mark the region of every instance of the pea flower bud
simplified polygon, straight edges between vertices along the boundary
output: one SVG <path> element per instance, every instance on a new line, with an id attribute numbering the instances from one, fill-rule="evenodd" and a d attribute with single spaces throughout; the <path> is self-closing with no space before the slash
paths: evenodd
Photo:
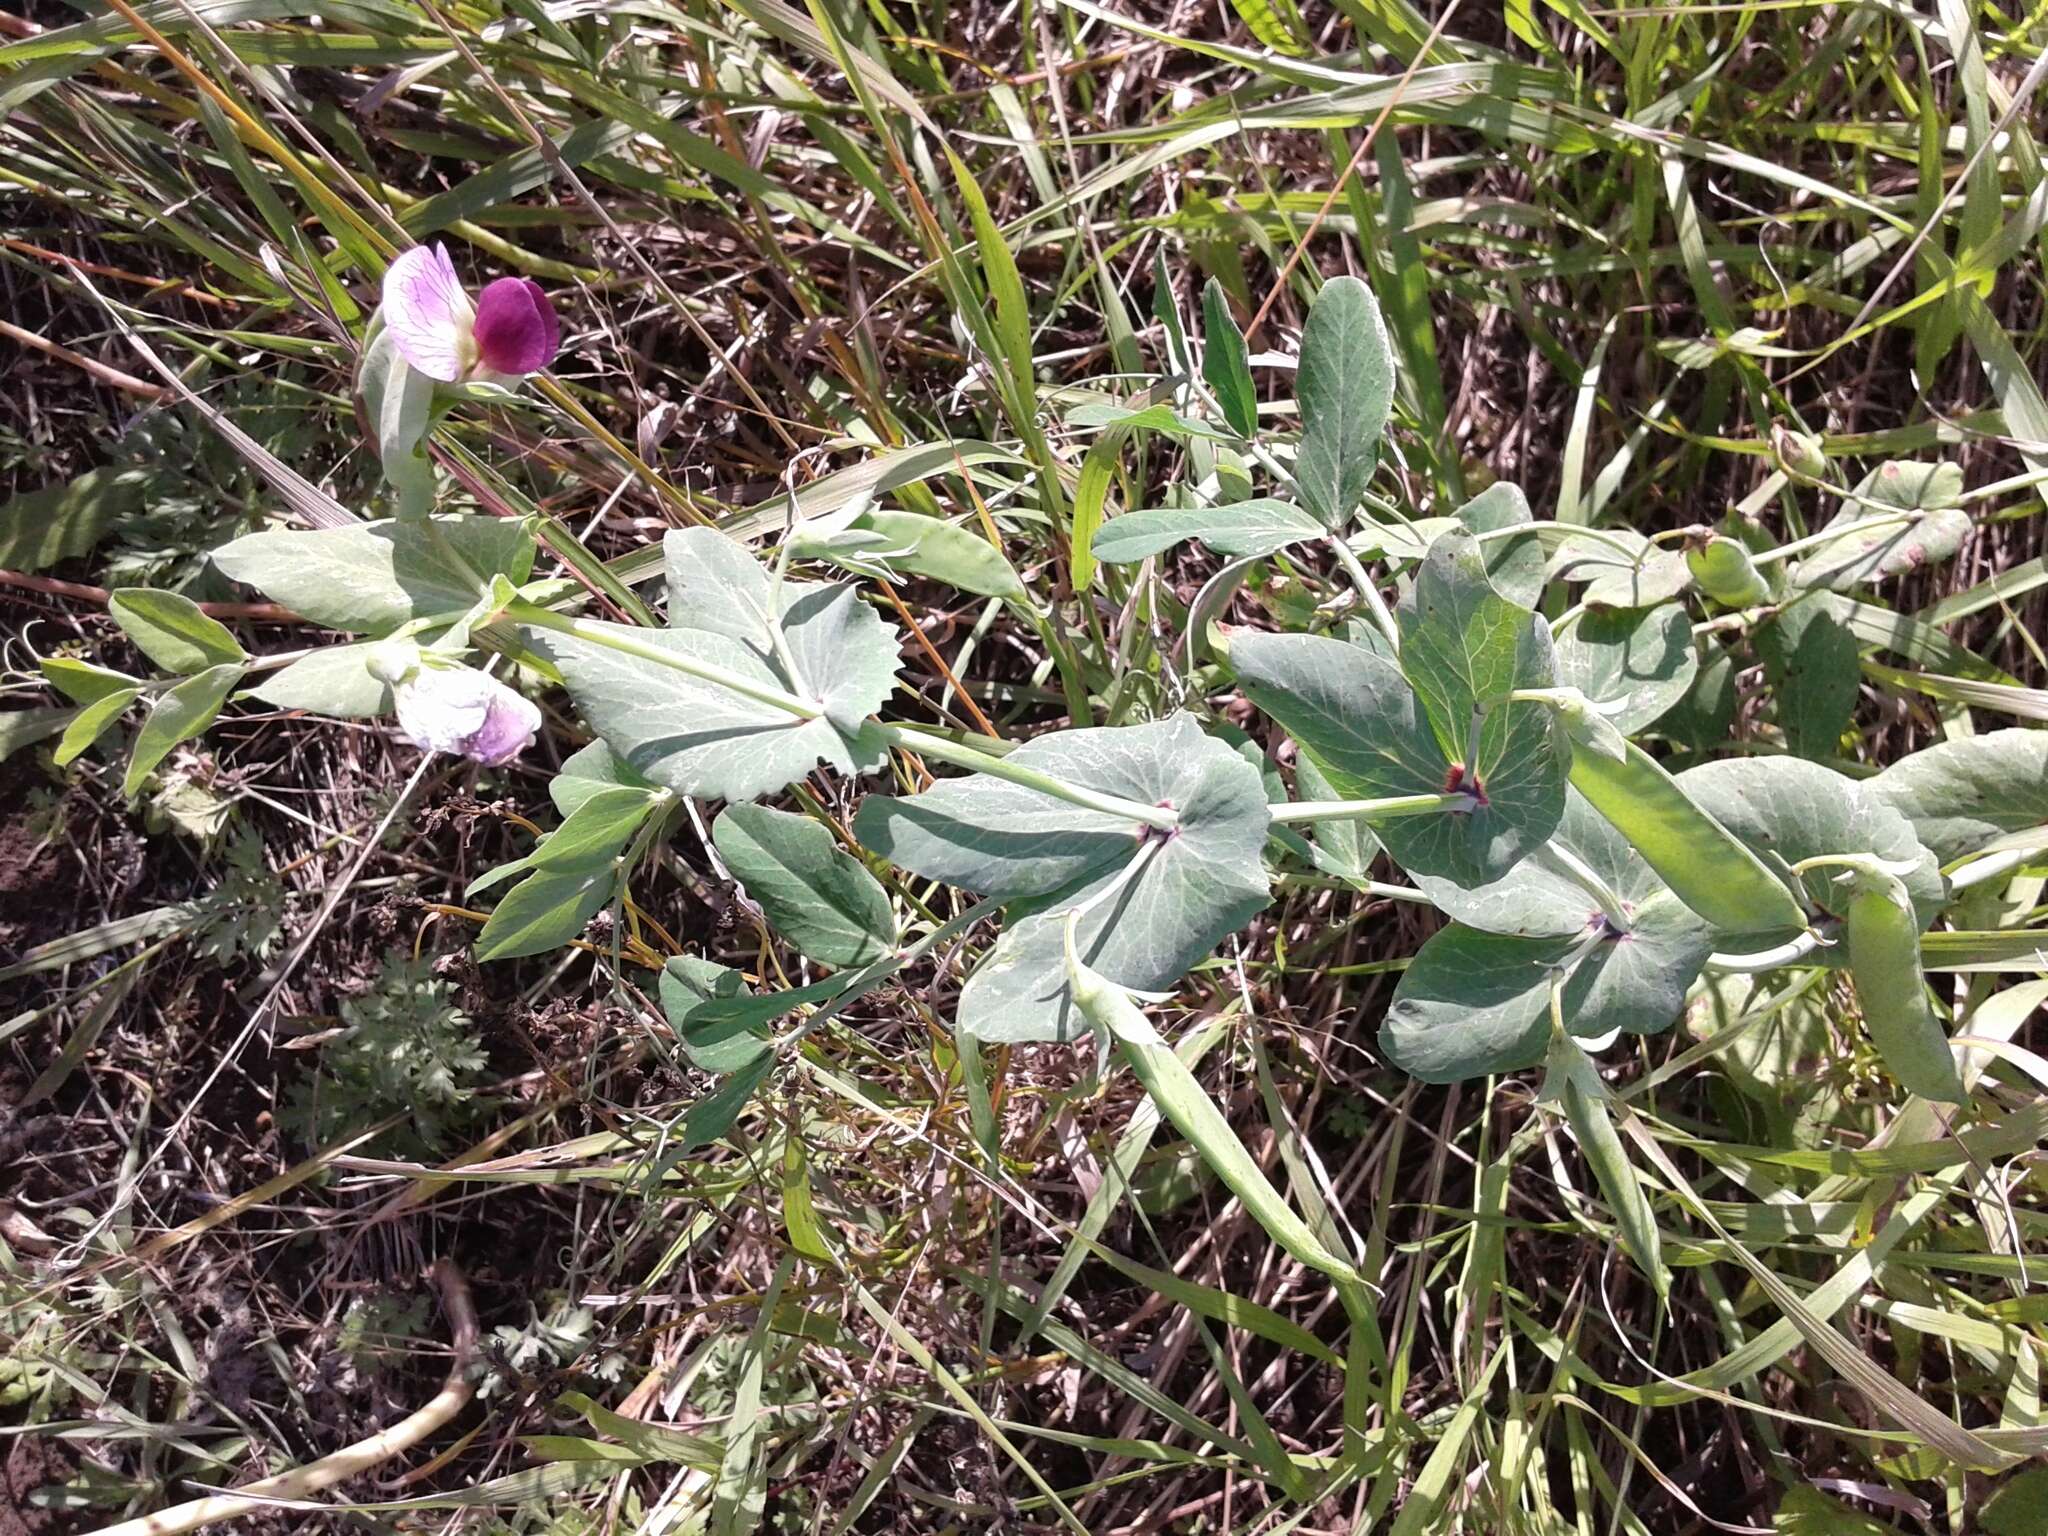
<path id="1" fill-rule="evenodd" d="M 530 279 L 508 276 L 489 283 L 473 303 L 456 274 L 444 244 L 413 248 L 395 258 L 383 282 L 383 315 L 399 354 L 411 368 L 433 379 L 448 383 L 522 376 L 545 368 L 559 349 L 559 324 L 544 289 Z"/>
<path id="2" fill-rule="evenodd" d="M 539 710 L 519 693 L 485 673 L 467 666 L 423 663 L 393 688 L 401 732 L 422 751 L 441 751 L 466 756 L 489 767 L 510 761 L 532 744 L 542 720 Z"/>
<path id="3" fill-rule="evenodd" d="M 1791 474 L 1808 479 L 1818 478 L 1827 472 L 1827 459 L 1822 441 L 1818 435 L 1799 431 L 1778 423 L 1771 427 L 1770 440 L 1774 456 L 1781 468 Z"/>

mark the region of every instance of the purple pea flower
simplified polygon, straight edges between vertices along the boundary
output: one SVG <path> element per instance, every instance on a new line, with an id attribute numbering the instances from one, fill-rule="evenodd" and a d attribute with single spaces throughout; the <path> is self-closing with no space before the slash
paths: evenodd
<path id="1" fill-rule="evenodd" d="M 539 710 L 519 693 L 481 671 L 463 666 L 422 665 L 394 687 L 396 709 L 401 731 L 421 751 L 443 751 L 468 757 L 487 766 L 498 766 L 516 757 L 532 744 L 542 720 Z"/>
<path id="2" fill-rule="evenodd" d="M 413 248 L 399 255 L 387 271 L 383 286 L 383 315 L 400 355 L 409 366 L 435 380 L 451 383 L 474 379 L 517 377 L 545 368 L 559 349 L 559 324 L 544 289 L 530 279 L 503 276 L 486 286 L 473 304 L 460 283 L 444 244 Z"/>
<path id="3" fill-rule="evenodd" d="M 486 285 L 478 297 L 473 335 L 481 361 L 494 373 L 517 376 L 538 371 L 552 362 L 559 345 L 559 324 L 545 291 L 532 279 L 506 275 Z"/>

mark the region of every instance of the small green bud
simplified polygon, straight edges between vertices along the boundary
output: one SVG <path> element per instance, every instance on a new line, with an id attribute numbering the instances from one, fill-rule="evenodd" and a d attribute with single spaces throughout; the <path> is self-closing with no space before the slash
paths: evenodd
<path id="1" fill-rule="evenodd" d="M 1822 440 L 1817 434 L 1805 433 L 1781 424 L 1774 424 L 1769 435 L 1776 462 L 1785 472 L 1797 478 L 1814 479 L 1826 473 L 1827 461 Z"/>
<path id="2" fill-rule="evenodd" d="M 397 686 L 416 673 L 421 663 L 419 647 L 410 640 L 391 639 L 377 644 L 371 648 L 365 659 L 365 666 L 371 676 L 388 685 Z"/>
<path id="3" fill-rule="evenodd" d="M 1769 585 L 1747 551 L 1738 541 L 1715 534 L 1705 544 L 1688 549 L 1685 557 L 1689 571 L 1700 590 L 1715 601 L 1732 608 L 1750 607 L 1767 601 L 1770 595 Z"/>

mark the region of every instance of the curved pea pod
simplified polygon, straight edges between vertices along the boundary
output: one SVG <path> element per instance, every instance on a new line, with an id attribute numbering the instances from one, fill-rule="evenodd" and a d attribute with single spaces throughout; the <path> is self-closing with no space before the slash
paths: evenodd
<path id="1" fill-rule="evenodd" d="M 1638 853 L 1681 901 L 1714 927 L 1733 933 L 1807 927 L 1805 910 L 1789 888 L 1743 844 L 1691 800 L 1663 768 L 1595 712 L 1587 700 L 1562 697 L 1568 690 L 1558 690 L 1552 701 L 1572 745 L 1570 783 L 1599 814 L 1627 837 Z"/>
<path id="2" fill-rule="evenodd" d="M 1330 1251 L 1272 1185 L 1200 1082 L 1156 1031 L 1125 989 L 1110 982 L 1077 959 L 1070 927 L 1067 943 L 1067 976 L 1073 1001 L 1093 1026 L 1115 1041 L 1142 1085 L 1167 1118 L 1195 1146 L 1209 1166 L 1271 1238 L 1296 1260 L 1346 1285 L 1360 1279 L 1354 1266 Z"/>
<path id="3" fill-rule="evenodd" d="M 1661 1238 L 1650 1206 L 1609 1112 L 1609 1094 L 1586 1051 L 1568 1036 L 1560 1034 L 1552 1040 L 1544 1085 L 1544 1096 L 1554 1096 L 1612 1213 L 1623 1246 L 1661 1299 L 1668 1299 L 1669 1275 L 1661 1256 Z"/>
<path id="4" fill-rule="evenodd" d="M 1921 961 L 1918 920 L 1904 882 L 1870 860 L 1853 865 L 1847 878 L 1854 883 L 1846 914 L 1846 943 L 1851 977 L 1871 1040 L 1900 1085 L 1923 1098 L 1959 1104 L 1967 1098 L 1946 1033 L 1929 1003 Z"/>
<path id="5" fill-rule="evenodd" d="M 1731 608 L 1751 607 L 1767 601 L 1770 595 L 1769 585 L 1745 548 L 1734 539 L 1716 534 L 1703 546 L 1688 549 L 1685 556 L 1687 566 L 1700 590 L 1715 601 Z"/>

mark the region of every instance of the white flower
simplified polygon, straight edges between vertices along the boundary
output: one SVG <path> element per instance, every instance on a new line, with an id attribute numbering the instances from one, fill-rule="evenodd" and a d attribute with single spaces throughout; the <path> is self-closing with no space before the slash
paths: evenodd
<path id="1" fill-rule="evenodd" d="M 532 744 L 543 719 L 538 708 L 517 692 L 481 671 L 464 666 L 423 664 L 394 688 L 398 721 L 405 736 L 421 750 L 455 753 L 493 767 L 512 760 Z"/>

